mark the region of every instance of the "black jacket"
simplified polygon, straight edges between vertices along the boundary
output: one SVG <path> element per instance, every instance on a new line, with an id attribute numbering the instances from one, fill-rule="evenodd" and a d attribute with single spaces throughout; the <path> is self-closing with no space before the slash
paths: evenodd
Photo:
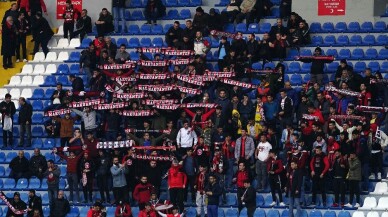
<path id="1" fill-rule="evenodd" d="M 112 6 L 115 7 L 120 7 L 124 8 L 125 6 L 125 0 L 113 0 L 112 2 Z"/>
<path id="2" fill-rule="evenodd" d="M 7 199 L 14 208 L 20 211 L 25 210 L 27 208 L 27 204 L 20 199 L 19 200 L 18 202 L 14 201 L 14 199 L 12 198 L 7 198 Z M 8 209 L 6 216 L 9 217 L 11 216 L 16 217 L 21 217 L 25 216 L 23 214 L 19 215 L 15 215 L 11 209 Z"/>
<path id="3" fill-rule="evenodd" d="M 72 86 L 72 91 L 78 92 L 80 91 L 84 91 L 84 86 L 82 78 L 78 77 L 76 77 L 74 81 L 73 79 Z"/>
<path id="4" fill-rule="evenodd" d="M 54 34 L 48 22 L 45 18 L 41 17 L 40 19 L 36 19 L 36 23 L 35 21 L 33 26 L 32 24 L 32 29 L 37 32 L 35 33 L 38 35 L 36 35 L 40 41 L 45 40 L 43 39 L 49 40 Z"/>
<path id="5" fill-rule="evenodd" d="M 256 192 L 255 190 L 251 185 L 246 191 L 245 193 L 243 203 L 244 201 L 245 205 L 247 208 L 256 207 Z"/>
<path id="6" fill-rule="evenodd" d="M 90 90 L 91 91 L 98 91 L 102 92 L 105 91 L 106 77 L 101 73 L 96 77 L 92 77 L 89 82 Z"/>
<path id="7" fill-rule="evenodd" d="M 279 111 L 284 111 L 283 118 L 288 117 L 292 117 L 293 103 L 290 97 L 287 96 L 285 100 L 284 107 L 284 109 L 282 109 L 281 103 L 281 99 L 279 102 L 278 111 L 281 112 Z"/>
<path id="8" fill-rule="evenodd" d="M 14 10 L 9 9 L 5 12 L 2 22 L 3 25 L 6 21 L 6 19 L 9 15 L 10 16 L 13 18 L 14 22 L 18 19 L 19 14 L 18 10 L 12 11 Z"/>
<path id="9" fill-rule="evenodd" d="M 259 46 L 258 41 L 254 40 L 251 42 L 252 41 L 247 41 L 247 56 L 248 54 L 252 55 L 251 59 L 254 61 L 257 61 L 258 60 L 258 56 Z"/>
<path id="10" fill-rule="evenodd" d="M 31 198 L 29 198 L 28 204 L 28 208 L 30 208 L 33 210 L 28 212 L 27 213 L 27 217 L 33 217 L 34 211 L 35 210 L 39 210 L 40 214 L 42 215 L 40 216 L 43 216 L 42 203 L 42 201 L 40 197 L 35 195 Z"/>
<path id="11" fill-rule="evenodd" d="M 176 29 L 172 26 L 173 27 L 170 27 L 168 31 L 165 35 L 165 39 L 166 43 L 170 46 L 173 46 L 173 42 L 174 40 L 178 40 L 178 41 L 182 40 L 182 37 L 183 29 L 179 27 L 180 28 Z M 172 34 L 172 35 L 169 34 L 173 33 Z"/>
<path id="12" fill-rule="evenodd" d="M 31 157 L 30 161 L 29 162 L 29 168 L 31 175 L 31 176 L 42 177 L 44 172 L 47 170 L 47 163 L 46 158 L 42 155 L 40 154 L 36 156 L 35 155 Z M 39 170 L 40 169 L 42 170 Z"/>
<path id="13" fill-rule="evenodd" d="M 25 102 L 25 104 L 20 106 L 18 121 L 19 121 L 19 124 L 26 124 L 27 120 L 31 125 L 31 121 L 33 109 L 30 103 Z"/>
<path id="14" fill-rule="evenodd" d="M 300 198 L 301 194 L 301 190 L 303 178 L 303 173 L 300 169 L 296 169 L 293 173 L 291 170 L 289 177 L 287 179 L 287 185 L 286 183 L 287 191 L 287 195 L 289 192 L 289 196 L 292 197 L 296 198 Z M 298 191 L 298 193 L 295 192 Z"/>
<path id="15" fill-rule="evenodd" d="M 97 176 L 108 176 L 110 173 L 110 168 L 112 165 L 112 159 L 106 154 L 102 157 L 98 157 L 97 162 L 96 160 L 97 166 L 96 172 Z"/>
<path id="16" fill-rule="evenodd" d="M 65 217 L 70 211 L 70 206 L 68 200 L 63 198 L 61 199 L 56 198 L 53 202 L 52 207 L 50 210 L 50 217 Z"/>
<path id="17" fill-rule="evenodd" d="M 16 43 L 10 43 L 16 41 L 17 36 L 16 32 L 17 32 L 16 26 L 14 24 L 8 28 L 7 23 L 6 21 L 2 26 L 2 41 L 1 54 L 4 56 L 13 56 L 15 55 L 16 47 Z"/>
<path id="18" fill-rule="evenodd" d="M 208 195 L 208 205 L 219 205 L 219 198 L 222 193 L 222 190 L 218 183 L 217 182 L 213 184 L 213 185 L 209 183 L 205 188 L 205 192 L 212 192 L 212 195 Z"/>
<path id="19" fill-rule="evenodd" d="M 17 156 L 10 162 L 9 167 L 13 172 L 17 173 L 22 172 L 20 173 L 25 173 L 29 172 L 29 162 L 26 157 L 20 158 Z"/>
<path id="20" fill-rule="evenodd" d="M 84 16 L 86 17 L 80 17 L 77 19 L 76 26 L 77 30 L 82 30 L 82 32 L 89 33 L 93 32 L 92 31 L 92 22 L 90 17 L 88 16 Z"/>
<path id="21" fill-rule="evenodd" d="M 54 96 L 54 95 L 58 95 L 58 97 L 61 103 L 63 103 L 63 99 L 66 95 L 66 90 L 64 90 L 62 89 L 61 91 L 55 90 L 52 95 L 51 97 L 51 101 L 53 101 L 55 99 Z"/>
<path id="22" fill-rule="evenodd" d="M 88 48 L 81 52 L 81 56 L 79 61 L 80 67 L 81 68 L 85 67 L 89 68 L 94 69 L 96 68 L 97 60 L 96 52 L 95 51 L 91 52 Z"/>
<path id="23" fill-rule="evenodd" d="M 0 111 L 2 115 L 2 123 L 3 123 L 5 115 L 10 116 L 12 120 L 13 115 L 16 113 L 16 110 L 14 102 L 10 101 L 8 104 L 6 101 L 4 101 L 0 103 Z"/>
<path id="24" fill-rule="evenodd" d="M 271 39 L 272 40 L 276 39 L 276 34 L 279 33 L 283 36 L 283 35 L 287 35 L 288 31 L 287 28 L 282 25 L 283 26 L 279 27 L 276 25 L 277 26 L 272 26 L 270 30 L 269 35 Z"/>

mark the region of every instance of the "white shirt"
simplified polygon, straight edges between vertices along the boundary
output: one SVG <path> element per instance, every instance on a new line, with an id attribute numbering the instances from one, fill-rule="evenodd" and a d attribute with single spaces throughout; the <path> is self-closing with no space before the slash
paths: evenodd
<path id="1" fill-rule="evenodd" d="M 186 128 L 181 128 L 178 133 L 176 140 L 177 140 L 177 144 L 184 148 L 188 148 L 193 146 L 193 144 L 197 144 L 198 141 L 197 136 L 195 132 L 192 128 L 184 129 Z"/>
<path id="2" fill-rule="evenodd" d="M 272 148 L 272 146 L 268 141 L 264 143 L 260 142 L 257 146 L 258 151 L 259 149 L 258 155 L 259 156 L 257 156 L 260 161 L 264 161 L 267 160 L 268 156 L 269 156 L 269 152 Z"/>

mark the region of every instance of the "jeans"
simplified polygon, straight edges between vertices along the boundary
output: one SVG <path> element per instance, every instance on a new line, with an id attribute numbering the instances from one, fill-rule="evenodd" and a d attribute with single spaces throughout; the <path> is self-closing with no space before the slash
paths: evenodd
<path id="1" fill-rule="evenodd" d="M 294 217 L 293 210 L 295 205 L 297 209 L 296 216 L 298 217 L 302 216 L 302 213 L 300 205 L 300 198 L 298 198 L 290 196 L 289 201 L 289 217 Z"/>
<path id="2" fill-rule="evenodd" d="M 206 206 L 206 198 L 207 198 L 206 194 L 201 194 L 200 192 L 196 192 L 196 204 L 197 208 L 196 206 L 197 215 L 201 215 L 202 209 L 202 207 Z M 204 212 L 206 216 L 207 214 L 207 209 L 204 209 Z"/>
<path id="3" fill-rule="evenodd" d="M 50 208 L 52 208 L 52 204 L 55 198 L 57 198 L 58 192 L 58 186 L 57 188 L 51 187 L 49 187 L 48 190 L 48 195 Z"/>
<path id="4" fill-rule="evenodd" d="M 184 197 L 184 201 L 188 202 L 188 197 L 189 189 L 190 187 L 191 199 L 192 203 L 196 202 L 195 201 L 195 197 L 196 199 L 195 193 L 196 191 L 194 187 L 195 185 L 196 177 L 195 175 L 191 176 L 187 175 L 187 181 L 185 191 Z"/>
<path id="5" fill-rule="evenodd" d="M 27 135 L 27 147 L 30 147 L 31 145 L 31 124 L 20 124 L 20 140 L 19 147 L 24 146 L 24 138 L 26 132 Z"/>
<path id="6" fill-rule="evenodd" d="M 234 172 L 234 168 L 233 168 L 235 160 L 234 157 L 233 159 L 229 159 L 226 161 L 228 168 L 226 172 L 225 179 L 225 186 L 226 190 L 231 190 L 233 187 L 232 179 L 233 179 Z"/>
<path id="7" fill-rule="evenodd" d="M 69 35 L 71 40 L 72 39 L 74 30 L 74 22 L 65 22 L 63 26 L 64 34 L 64 38 L 68 38 Z"/>
<path id="8" fill-rule="evenodd" d="M 118 7 L 114 7 L 112 8 L 113 12 L 114 22 L 115 28 L 115 32 L 118 32 L 119 30 L 119 24 L 120 20 L 122 21 L 122 25 L 121 32 L 124 33 L 126 28 L 126 22 L 124 17 L 125 9 L 126 8 Z"/>
<path id="9" fill-rule="evenodd" d="M 12 146 L 13 144 L 13 135 L 12 131 L 7 131 L 3 130 L 3 147 Z"/>
<path id="10" fill-rule="evenodd" d="M 218 217 L 218 206 L 216 205 L 208 205 L 207 208 L 208 217 Z"/>
<path id="11" fill-rule="evenodd" d="M 108 184 L 108 175 L 101 175 L 97 176 L 97 182 L 101 197 L 101 200 L 104 201 L 110 202 L 110 197 L 109 192 L 110 192 Z"/>
<path id="12" fill-rule="evenodd" d="M 266 162 L 263 162 L 259 160 L 256 161 L 256 166 L 257 182 L 257 188 L 260 189 L 265 189 L 267 184 L 267 177 L 268 179 L 267 172 L 267 167 Z"/>
<path id="13" fill-rule="evenodd" d="M 367 163 L 362 163 L 362 190 L 367 191 L 369 190 L 369 174 L 370 176 L 369 162 Z"/>
<path id="14" fill-rule="evenodd" d="M 20 59 L 20 46 L 22 46 L 22 50 L 23 54 L 22 57 L 23 59 L 27 59 L 26 42 L 26 34 L 20 34 L 19 36 L 18 34 L 16 45 L 16 59 Z"/>
<path id="15" fill-rule="evenodd" d="M 69 201 L 76 201 L 80 202 L 79 191 L 78 183 L 79 181 L 77 174 L 78 173 L 67 173 L 67 179 L 69 187 L 70 195 Z M 76 198 L 74 198 L 73 193 L 74 189 L 76 193 Z"/>

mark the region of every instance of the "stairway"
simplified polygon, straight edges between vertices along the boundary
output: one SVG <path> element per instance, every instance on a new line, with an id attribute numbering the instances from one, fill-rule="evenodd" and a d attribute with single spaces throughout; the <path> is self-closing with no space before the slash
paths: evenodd
<path id="1" fill-rule="evenodd" d="M 16 59 L 17 58 L 13 57 L 14 68 L 5 70 L 2 67 L 3 63 L 1 55 L 0 62 L 0 68 L 1 72 L 0 81 L 0 87 L 3 87 L 4 85 L 9 83 L 10 78 L 14 75 L 18 73 L 20 73 L 22 68 L 25 64 L 24 62 L 15 63 Z M 1 20 L 4 15 L 6 11 L 10 8 L 12 3 L 16 3 L 14 2 L 0 2 L 0 12 Z M 27 36 L 27 52 L 28 54 L 32 52 L 33 47 L 33 43 L 30 42 L 32 38 L 31 36 Z M 31 55 L 27 55 L 28 59 L 32 61 L 32 57 Z M 0 43 L 1 45 L 2 40 L 1 36 L 0 39 Z"/>

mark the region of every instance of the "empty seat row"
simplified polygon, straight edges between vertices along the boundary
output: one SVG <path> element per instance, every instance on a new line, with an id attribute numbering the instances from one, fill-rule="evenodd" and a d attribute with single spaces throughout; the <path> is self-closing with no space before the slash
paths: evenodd
<path id="1" fill-rule="evenodd" d="M 0 88 L 0 99 L 4 99 L 5 95 L 6 94 L 8 93 L 12 95 L 11 99 L 16 100 L 20 98 L 21 97 L 23 97 L 27 99 L 31 97 L 32 95 L 32 89 L 30 88 L 22 88 L 21 87 L 22 91 L 18 88 L 13 88 L 9 91 L 5 88 Z M 16 107 L 16 104 L 15 105 Z"/>
<path id="2" fill-rule="evenodd" d="M 37 52 L 34 56 L 34 58 L 32 62 L 63 62 L 68 60 L 69 58 L 69 53 L 66 51 L 62 51 L 58 54 L 58 56 L 56 52 L 48 52 L 46 57 L 43 52 Z"/>
<path id="3" fill-rule="evenodd" d="M 190 9 L 183 9 L 180 11 L 179 11 L 176 9 L 171 9 L 173 10 L 168 10 L 167 13 L 162 19 L 167 20 L 171 20 L 182 19 L 182 20 L 191 18 L 192 17 Z M 129 10 L 126 10 L 124 16 L 125 20 L 130 21 L 134 21 L 145 20 L 145 17 L 142 10 L 136 10 L 131 13 Z"/>
<path id="4" fill-rule="evenodd" d="M 80 47 L 80 39 L 78 38 L 74 38 L 69 41 L 67 38 L 62 38 L 57 41 L 56 38 L 52 37 L 49 42 L 48 45 L 49 48 L 65 49 L 68 48 L 73 49 L 79 47 Z"/>
<path id="5" fill-rule="evenodd" d="M 21 75 L 31 75 L 29 74 L 36 75 L 49 75 L 57 73 L 60 74 L 78 74 L 79 72 L 79 64 L 74 64 L 70 65 L 70 67 L 66 64 L 61 64 L 57 66 L 56 64 L 49 64 L 46 66 L 43 64 L 37 64 L 33 65 L 31 64 L 27 64 L 23 66 L 20 76 Z"/>
<path id="6" fill-rule="evenodd" d="M 40 86 L 47 87 L 53 87 L 57 85 L 57 83 L 61 83 L 64 86 L 70 86 L 71 84 L 69 80 L 67 75 L 63 75 L 57 76 L 51 75 L 46 77 L 44 83 Z M 83 75 L 81 78 L 83 79 L 84 85 L 88 84 L 87 75 Z"/>
<path id="7" fill-rule="evenodd" d="M 366 21 L 361 24 L 358 22 L 350 22 L 347 24 L 344 22 L 339 22 L 335 24 L 331 22 L 326 22 L 322 24 L 317 22 L 314 22 L 310 24 L 310 31 L 313 33 L 341 33 L 348 32 L 352 33 L 369 32 L 383 32 L 387 31 L 387 26 L 385 22 L 383 21 L 378 21 L 374 23 Z"/>
<path id="8" fill-rule="evenodd" d="M 380 216 L 379 212 L 375 211 L 372 211 L 364 213 L 363 211 L 357 211 L 353 213 L 352 217 L 388 217 L 388 212 L 383 212 Z"/>
<path id="9" fill-rule="evenodd" d="M 364 201 L 363 206 L 359 207 L 359 210 L 387 210 L 388 208 L 388 197 L 382 197 L 377 200 L 375 197 L 366 197 Z"/>
<path id="10" fill-rule="evenodd" d="M 0 179 L 0 186 L 5 189 L 10 190 L 17 190 L 36 189 L 47 189 L 47 183 L 46 179 L 43 179 L 41 183 L 40 180 L 36 178 L 32 178 L 29 180 L 25 178 L 18 179 L 17 183 L 14 178 L 5 178 L 3 183 L 3 179 Z M 60 189 L 64 189 L 66 185 L 66 180 L 64 179 L 60 179 L 59 184 Z M 62 167 L 63 171 L 67 168 Z"/>
<path id="11" fill-rule="evenodd" d="M 339 35 L 336 39 L 336 35 L 328 35 L 323 38 L 324 37 L 317 35 L 319 36 L 314 36 L 310 39 L 313 45 L 326 46 L 344 46 L 348 45 L 355 46 L 365 46 L 382 45 L 386 45 L 388 42 L 388 36 L 386 35 L 381 35 L 377 36 L 377 38 L 373 35 L 367 35 L 363 37 L 359 35 L 352 35 L 350 38 L 346 35 Z"/>
<path id="12" fill-rule="evenodd" d="M 162 0 L 163 4 L 167 7 L 194 7 L 203 5 L 201 0 Z M 132 0 L 128 6 L 130 8 L 137 8 L 146 6 L 148 0 Z"/>
<path id="13" fill-rule="evenodd" d="M 38 76 L 19 76 L 15 75 L 17 76 L 12 76 L 8 85 L 5 86 L 38 86 L 43 84 L 44 82 L 44 77 L 40 75 Z"/>

